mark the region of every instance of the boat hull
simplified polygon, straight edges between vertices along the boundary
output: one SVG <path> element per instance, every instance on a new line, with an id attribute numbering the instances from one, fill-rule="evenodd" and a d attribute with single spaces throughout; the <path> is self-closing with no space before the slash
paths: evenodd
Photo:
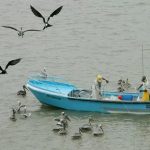
<path id="1" fill-rule="evenodd" d="M 144 114 L 150 114 L 150 102 L 127 101 L 115 100 L 117 101 L 111 100 L 99 100 L 84 98 L 76 98 L 70 97 L 55 93 L 47 91 L 44 90 L 33 86 L 29 84 L 27 84 L 27 86 L 36 98 L 43 104 L 44 104 L 61 108 L 70 110 L 83 111 L 88 111 L 106 113 L 125 113 Z"/>

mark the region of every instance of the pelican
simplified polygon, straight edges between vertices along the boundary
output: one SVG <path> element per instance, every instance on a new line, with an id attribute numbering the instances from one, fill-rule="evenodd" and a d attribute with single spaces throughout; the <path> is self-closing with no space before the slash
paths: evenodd
<path id="1" fill-rule="evenodd" d="M 17 94 L 17 95 L 26 96 L 26 88 L 28 91 L 28 89 L 24 84 L 23 86 L 23 90 L 18 91 Z"/>
<path id="2" fill-rule="evenodd" d="M 63 119 L 59 119 L 61 120 L 56 124 L 58 125 L 65 128 L 65 130 L 67 126 L 68 128 L 68 124 L 67 120 Z"/>
<path id="3" fill-rule="evenodd" d="M 81 139 L 82 135 L 81 128 L 79 128 L 79 132 L 75 133 L 74 132 L 74 136 L 73 134 L 71 138 L 74 140 L 75 139 Z"/>
<path id="4" fill-rule="evenodd" d="M 42 72 L 41 70 L 41 74 L 43 78 L 47 78 L 48 75 L 47 74 L 45 66 Z"/>
<path id="5" fill-rule="evenodd" d="M 64 127 L 68 127 L 68 121 L 71 121 L 67 114 L 65 112 L 61 112 L 60 118 L 57 118 L 54 120 L 59 122 L 56 124 L 62 126 L 62 124 L 66 126 Z"/>
<path id="6" fill-rule="evenodd" d="M 1 65 L 0 67 L 1 73 L 0 74 L 7 74 L 7 71 L 6 71 L 9 66 L 15 65 L 20 62 L 22 58 L 18 58 L 20 59 L 17 59 L 9 61 L 5 68 L 6 69 L 2 69 Z"/>
<path id="7" fill-rule="evenodd" d="M 101 124 L 98 125 L 97 123 L 94 127 L 93 125 L 93 135 L 95 136 L 99 136 L 104 134 L 104 131 Z"/>
<path id="8" fill-rule="evenodd" d="M 22 105 L 20 101 L 18 101 L 18 109 L 17 107 L 16 112 L 20 113 L 21 108 L 27 107 L 25 106 L 27 105 Z"/>
<path id="9" fill-rule="evenodd" d="M 23 28 L 21 26 L 20 30 L 17 29 L 13 27 L 9 26 L 3 26 L 1 27 L 8 28 L 14 30 L 18 32 L 18 36 L 21 36 L 23 38 L 25 32 L 32 31 L 40 31 L 42 30 L 37 30 L 33 29 L 25 30 L 23 32 Z"/>
<path id="10" fill-rule="evenodd" d="M 27 109 L 25 105 L 23 112 L 24 110 L 24 113 L 20 115 L 24 116 L 24 118 L 30 117 L 31 115 L 31 113 L 27 113 Z"/>
<path id="11" fill-rule="evenodd" d="M 81 128 L 80 126 L 82 132 L 91 131 L 92 130 L 92 126 L 91 121 L 93 121 L 93 120 L 90 116 L 88 124 L 84 124 Z"/>
<path id="12" fill-rule="evenodd" d="M 66 135 L 67 134 L 66 125 L 64 121 L 64 120 L 61 119 L 60 122 L 59 122 L 56 124 L 61 126 L 61 128 L 59 128 L 58 133 L 60 135 Z M 55 129 L 55 133 L 56 131 L 58 129 Z"/>
<path id="13" fill-rule="evenodd" d="M 31 10 L 35 16 L 42 18 L 44 23 L 44 27 L 43 30 L 46 28 L 53 26 L 52 25 L 48 23 L 50 19 L 50 18 L 58 14 L 61 10 L 63 6 L 61 6 L 58 8 L 52 13 L 50 15 L 47 19 L 47 21 L 46 20 L 39 11 L 37 11 L 31 4 L 30 6 Z"/>
<path id="14" fill-rule="evenodd" d="M 12 113 L 13 113 L 11 117 L 10 116 L 10 120 L 14 121 L 18 120 L 16 118 L 16 111 L 13 107 L 12 109 Z"/>
<path id="15" fill-rule="evenodd" d="M 71 121 L 67 114 L 65 112 L 61 112 L 61 118 L 66 120 Z"/>

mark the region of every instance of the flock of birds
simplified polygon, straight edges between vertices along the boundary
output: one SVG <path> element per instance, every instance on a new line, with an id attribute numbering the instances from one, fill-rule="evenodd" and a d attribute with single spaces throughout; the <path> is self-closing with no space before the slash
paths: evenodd
<path id="1" fill-rule="evenodd" d="M 18 101 L 18 105 L 17 106 L 12 108 L 12 115 L 10 116 L 10 120 L 15 121 L 17 120 L 16 115 L 16 114 L 20 114 L 23 118 L 26 118 L 31 116 L 31 113 L 27 113 L 27 109 L 26 105 L 22 105 L 20 101 Z"/>
<path id="2" fill-rule="evenodd" d="M 10 118 L 10 120 L 14 121 L 18 120 L 16 118 L 16 114 L 19 113 L 20 114 L 21 113 L 22 116 L 24 116 L 24 118 L 26 118 L 30 116 L 31 114 L 32 113 L 27 114 L 26 107 L 26 105 L 22 105 L 20 101 L 18 101 L 18 107 L 16 108 L 12 108 L 12 114 Z M 23 58 L 17 58 L 19 59 L 15 59 L 8 62 L 4 69 L 0 66 L 0 72 L 1 70 L 0 74 L 7 74 L 7 70 L 9 66 L 12 66 L 18 64 L 21 60 Z M 22 97 L 26 96 L 26 94 L 27 92 L 25 91 L 29 89 L 24 85 L 23 86 L 23 90 L 19 90 L 17 93 L 17 95 L 24 96 Z M 22 113 L 20 112 L 22 112 L 24 113 Z M 23 108 L 23 111 L 22 110 Z"/>
<path id="3" fill-rule="evenodd" d="M 54 15 L 60 14 L 58 13 L 62 10 L 63 6 L 61 6 L 51 13 L 47 19 L 43 17 L 43 15 L 31 5 L 30 4 L 30 8 L 33 13 L 36 17 L 38 17 L 42 18 L 44 25 L 43 30 L 45 30 L 47 28 L 52 26 L 53 25 L 49 24 L 50 18 L 56 16 Z M 18 113 L 25 117 L 26 118 L 31 115 L 31 113 L 27 114 L 26 111 L 26 106 L 21 104 L 20 100 L 18 103 L 18 107 L 16 108 L 12 108 L 12 114 L 10 118 L 12 121 L 16 121 L 17 120 L 16 115 Z M 20 30 L 14 27 L 10 26 L 2 26 L 2 27 L 14 30 L 15 31 L 17 31 L 18 35 L 19 36 L 23 38 L 24 34 L 25 33 L 31 31 L 43 31 L 41 30 L 33 29 L 23 30 L 22 26 L 20 29 Z M 23 58 L 17 58 L 19 59 L 15 59 L 8 62 L 4 69 L 0 66 L 0 72 L 1 70 L 0 74 L 7 74 L 7 70 L 9 66 L 12 66 L 18 64 L 21 60 Z M 26 90 L 28 90 L 26 86 L 24 84 L 23 86 L 23 90 L 18 91 L 17 94 L 17 95 L 26 96 Z M 23 108 L 23 112 L 22 110 Z M 24 113 L 21 113 L 22 112 Z"/>
<path id="4" fill-rule="evenodd" d="M 84 124 L 78 128 L 78 131 L 74 133 L 71 137 L 72 140 L 80 139 L 82 138 L 82 134 L 88 132 L 92 133 L 93 136 L 100 136 L 104 134 L 104 131 L 101 124 L 92 124 L 93 120 L 94 121 L 90 116 L 87 124 Z M 54 120 L 58 122 L 56 124 L 57 126 L 51 130 L 53 131 L 53 132 L 58 134 L 59 135 L 67 135 L 68 133 L 69 122 L 71 122 L 70 118 L 69 117 L 65 112 L 61 112 L 61 114 L 59 118 L 55 118 Z M 12 115 L 10 116 L 10 120 L 14 121 L 18 120 L 17 119 L 16 115 L 18 114 L 19 115 L 23 118 L 25 119 L 31 116 L 31 113 L 27 113 L 27 109 L 26 105 L 22 104 L 21 103 L 19 100 L 17 106 L 13 107 L 12 110 Z"/>
<path id="5" fill-rule="evenodd" d="M 71 137 L 73 139 L 81 139 L 82 137 L 82 133 L 91 131 L 94 137 L 95 136 L 99 136 L 104 134 L 104 132 L 101 124 L 92 124 L 93 119 L 90 116 L 88 123 L 83 125 L 80 128 L 79 126 L 78 132 L 74 133 Z M 60 135 L 67 135 L 67 129 L 69 125 L 68 121 L 71 121 L 67 114 L 63 112 L 62 111 L 60 117 L 55 119 L 56 122 L 57 120 L 57 127 L 53 129 L 53 132 L 58 133 Z M 10 120 L 15 121 L 17 120 L 16 114 L 18 114 L 22 116 L 23 118 L 27 118 L 31 116 L 31 113 L 27 113 L 27 109 L 26 105 L 20 103 L 22 102 L 18 101 L 18 105 L 12 108 L 12 113 L 10 117 Z M 7 70 L 9 66 L 12 66 L 18 64 L 21 60 L 23 58 L 19 58 L 14 60 L 9 61 L 5 67 L 5 69 L 2 69 L 1 65 L 0 68 L 1 72 L 0 74 L 7 74 Z M 26 90 L 28 90 L 28 89 L 24 84 L 23 86 L 23 90 L 18 91 L 17 94 L 17 95 L 26 96 Z M 47 75 L 46 72 L 46 70 L 45 67 L 42 73 Z"/>
<path id="6" fill-rule="evenodd" d="M 41 13 L 37 10 L 31 5 L 30 4 L 30 8 L 33 13 L 36 17 L 38 17 L 42 18 L 44 25 L 43 30 L 45 30 L 47 28 L 52 26 L 53 25 L 49 24 L 50 18 L 58 14 L 59 14 L 59 13 L 63 7 L 64 6 L 61 6 L 51 13 L 47 19 L 44 18 Z M 33 29 L 23 30 L 22 26 L 20 29 L 20 30 L 14 27 L 10 26 L 2 26 L 2 27 L 11 29 L 15 31 L 17 31 L 19 37 L 20 36 L 23 38 L 25 32 L 34 31 L 43 31 L 41 30 Z"/>
<path id="7" fill-rule="evenodd" d="M 71 137 L 73 140 L 76 139 L 81 139 L 82 137 L 82 133 L 88 132 L 92 132 L 93 136 L 99 136 L 104 134 L 104 131 L 101 124 L 97 125 L 99 124 L 92 124 L 92 121 L 95 121 L 90 117 L 89 116 L 89 120 L 87 124 L 84 124 L 80 127 L 79 127 L 78 131 L 74 133 Z M 60 117 L 55 119 L 56 122 L 57 120 L 57 127 L 51 130 L 55 133 L 58 133 L 58 135 L 67 135 L 68 131 L 67 129 L 69 126 L 68 120 L 70 122 L 71 122 L 70 118 L 68 116 L 65 112 L 61 112 L 61 113 Z"/>

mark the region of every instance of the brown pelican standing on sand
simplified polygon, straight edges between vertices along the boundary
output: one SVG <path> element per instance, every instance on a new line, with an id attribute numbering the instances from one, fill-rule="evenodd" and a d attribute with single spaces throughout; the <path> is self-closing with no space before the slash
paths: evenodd
<path id="1" fill-rule="evenodd" d="M 23 86 L 23 90 L 18 91 L 17 94 L 17 95 L 26 96 L 26 90 L 28 90 L 28 89 L 24 84 Z"/>
<path id="2" fill-rule="evenodd" d="M 53 17 L 53 16 L 58 14 L 61 10 L 63 6 L 61 6 L 58 8 L 52 13 L 50 15 L 47 19 L 47 22 L 46 20 L 39 11 L 37 11 L 34 7 L 30 5 L 31 10 L 35 16 L 40 17 L 42 18 L 44 23 L 44 27 L 43 30 L 48 27 L 49 27 L 53 26 L 48 23 L 51 17 Z"/>
<path id="3" fill-rule="evenodd" d="M 15 65 L 20 62 L 22 58 L 18 58 L 20 59 L 17 59 L 9 61 L 5 68 L 5 69 L 2 69 L 1 65 L 0 67 L 1 73 L 0 74 L 7 74 L 7 71 L 5 70 L 10 66 Z"/>
<path id="4" fill-rule="evenodd" d="M 23 37 L 25 32 L 32 31 L 40 31 L 42 30 L 37 30 L 33 29 L 25 30 L 23 32 L 22 28 L 22 26 L 20 30 L 17 29 L 13 27 L 9 26 L 1 26 L 7 28 L 12 29 L 18 32 L 18 36 L 22 36 L 23 39 Z"/>

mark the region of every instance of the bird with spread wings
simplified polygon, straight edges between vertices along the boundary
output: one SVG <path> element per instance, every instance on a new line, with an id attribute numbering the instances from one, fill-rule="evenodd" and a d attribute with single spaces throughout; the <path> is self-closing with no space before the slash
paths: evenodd
<path id="1" fill-rule="evenodd" d="M 20 58 L 18 59 L 12 60 L 8 62 L 4 70 L 0 65 L 0 67 L 1 73 L 0 74 L 8 74 L 7 73 L 7 71 L 5 70 L 7 70 L 9 66 L 11 66 L 15 65 L 20 62 L 22 58 Z"/>
<path id="2" fill-rule="evenodd" d="M 48 16 L 47 20 L 43 17 L 41 13 L 35 9 L 31 4 L 30 6 L 31 10 L 35 16 L 42 18 L 44 23 L 44 27 L 43 30 L 46 28 L 53 26 L 52 25 L 48 23 L 51 17 L 55 16 L 56 15 L 60 12 L 63 7 L 64 6 L 61 6 L 55 10 L 55 11 L 51 13 L 49 17 Z"/>

